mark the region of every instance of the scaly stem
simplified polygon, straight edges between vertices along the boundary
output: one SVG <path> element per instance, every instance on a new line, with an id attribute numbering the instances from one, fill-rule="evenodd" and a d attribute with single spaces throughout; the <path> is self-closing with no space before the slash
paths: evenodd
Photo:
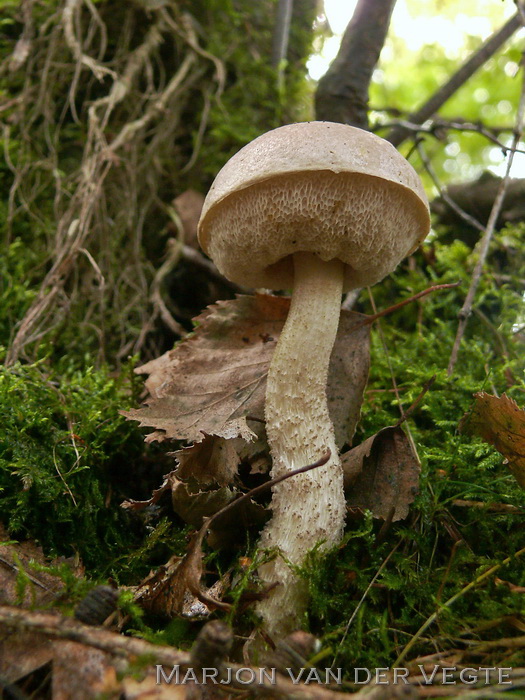
<path id="1" fill-rule="evenodd" d="M 266 398 L 266 429 L 273 461 L 272 478 L 299 467 L 315 462 L 329 449 L 332 457 L 325 466 L 287 480 L 275 487 L 272 500 L 272 518 L 262 533 L 260 544 L 265 548 L 278 547 L 282 555 L 261 567 L 259 573 L 264 583 L 280 583 L 258 606 L 258 612 L 263 618 L 267 631 L 277 636 L 288 632 L 298 626 L 306 606 L 307 596 L 304 583 L 298 580 L 288 564 L 302 565 L 308 551 L 321 541 L 328 547 L 338 542 L 342 537 L 346 508 L 343 487 L 343 475 L 327 405 L 326 388 L 329 362 L 338 327 L 343 281 L 343 263 L 338 260 L 324 262 L 312 253 L 295 253 L 294 258 L 295 279 L 290 311 L 276 348 L 268 374 Z"/>

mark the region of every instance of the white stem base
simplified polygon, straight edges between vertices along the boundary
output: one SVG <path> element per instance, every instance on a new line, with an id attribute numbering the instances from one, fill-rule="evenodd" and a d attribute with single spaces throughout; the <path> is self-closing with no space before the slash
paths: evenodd
<path id="1" fill-rule="evenodd" d="M 341 540 L 346 510 L 343 486 L 343 475 L 327 405 L 326 388 L 329 361 L 338 326 L 343 282 L 343 263 L 337 260 L 326 262 L 309 253 L 294 254 L 295 279 L 290 311 L 276 348 L 268 375 L 266 399 L 266 428 L 273 461 L 272 477 L 315 462 L 330 449 L 331 455 L 328 464 L 289 479 L 274 487 L 271 509 L 274 514 L 261 535 L 260 546 L 264 548 L 278 548 L 282 555 L 259 568 L 259 575 L 266 584 L 278 582 L 267 598 L 259 603 L 257 608 L 269 633 L 278 636 L 288 633 L 299 626 L 306 607 L 307 593 L 304 583 L 297 578 L 287 562 L 293 565 L 302 565 L 306 555 L 319 541 L 324 541 L 323 547 L 329 547 Z"/>

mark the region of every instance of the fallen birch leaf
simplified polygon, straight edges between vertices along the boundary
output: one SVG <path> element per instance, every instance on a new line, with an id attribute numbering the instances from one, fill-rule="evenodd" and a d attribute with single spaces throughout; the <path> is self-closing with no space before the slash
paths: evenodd
<path id="1" fill-rule="evenodd" d="M 138 511 L 156 504 L 165 493 L 171 492 L 173 510 L 187 523 L 196 527 L 201 527 L 204 518 L 212 516 L 229 503 L 237 499 L 240 493 L 238 489 L 220 486 L 216 483 L 209 485 L 208 490 L 201 490 L 195 479 L 191 478 L 187 482 L 183 482 L 178 478 L 179 472 L 175 470 L 165 476 L 162 485 L 152 493 L 151 498 L 143 501 L 127 500 L 121 504 L 123 508 Z M 213 521 L 210 527 L 207 542 L 214 549 L 233 546 L 240 543 L 243 534 L 251 527 L 261 528 L 270 516 L 269 510 L 251 499 L 242 502 L 234 511 L 228 511 Z"/>
<path id="2" fill-rule="evenodd" d="M 418 492 L 420 468 L 419 462 L 405 433 L 400 426 L 390 426 L 383 429 L 350 451 L 342 455 L 342 461 L 348 505 L 354 507 L 370 510 L 375 518 L 396 521 L 406 518 L 409 512 L 409 506 L 413 501 Z"/>
<path id="3" fill-rule="evenodd" d="M 525 411 L 519 408 L 515 401 L 504 394 L 500 397 L 482 392 L 475 394 L 475 403 L 473 409 L 461 419 L 459 426 L 461 432 L 481 437 L 484 441 L 492 445 L 503 455 L 510 470 L 521 488 L 525 488 Z"/>
<path id="4" fill-rule="evenodd" d="M 0 605 L 20 605 L 25 606 L 50 604 L 64 587 L 64 582 L 58 577 L 44 571 L 39 570 L 39 566 L 44 566 L 50 563 L 44 556 L 42 549 L 31 540 L 20 542 L 10 542 L 10 538 L 0 523 Z"/>
<path id="5" fill-rule="evenodd" d="M 196 318 L 196 331 L 163 356 L 136 369 L 137 373 L 149 374 L 145 384 L 151 396 L 146 407 L 121 413 L 130 419 L 138 420 L 141 425 L 157 429 L 148 440 L 176 439 L 199 443 L 208 435 L 229 439 L 240 437 L 247 441 L 254 440 L 255 434 L 248 424 L 248 417 L 263 420 L 266 376 L 271 358 L 288 312 L 290 299 L 261 294 L 253 296 L 240 296 L 233 301 L 219 302 Z M 329 408 L 339 445 L 350 443 L 359 414 L 369 366 L 369 324 L 360 325 L 366 316 L 343 310 L 331 360 L 328 382 L 328 396 Z"/>
<path id="6" fill-rule="evenodd" d="M 52 643 L 54 654 L 52 669 L 52 694 L 53 700 L 90 700 L 98 694 L 98 689 L 104 684 L 108 675 L 114 675 L 114 662 L 110 654 L 73 641 L 56 640 Z"/>
<path id="7" fill-rule="evenodd" d="M 171 480 L 173 510 L 187 523 L 196 527 L 201 527 L 205 518 L 213 516 L 234 500 L 238 499 L 240 493 L 238 489 L 226 486 L 207 490 L 200 490 L 195 481 L 183 482 L 175 478 Z M 228 509 L 225 513 L 214 519 L 210 525 L 207 542 L 214 549 L 242 544 L 246 532 L 249 528 L 256 527 L 261 528 L 270 516 L 269 510 L 251 499 L 246 499 L 233 510 Z"/>
<path id="8" fill-rule="evenodd" d="M 91 688 L 91 682 L 95 677 L 100 678 L 106 667 L 100 660 L 104 653 L 73 643 L 50 639 L 46 634 L 33 631 L 15 630 L 0 634 L 0 678 L 10 683 L 17 683 L 49 664 L 54 698 L 75 698 L 94 697 L 79 691 L 80 687 Z M 10 542 L 7 533 L 0 523 L 0 605 L 18 605 L 22 607 L 49 606 L 64 590 L 65 584 L 61 578 L 41 569 L 42 565 L 57 564 L 58 560 L 50 562 L 45 558 L 41 548 L 32 541 Z M 83 569 L 79 566 L 73 572 L 81 576 Z M 71 674 L 71 668 L 75 668 L 75 673 Z"/>
<path id="9" fill-rule="evenodd" d="M 204 311 L 196 320 L 198 327 L 194 333 L 161 358 L 138 368 L 136 372 L 152 375 L 145 384 L 152 397 L 146 408 L 124 412 L 126 417 L 140 421 L 140 426 L 149 426 L 163 431 L 165 437 L 201 443 L 205 433 L 231 439 L 239 436 L 250 442 L 255 437 L 246 420 L 246 415 L 253 415 L 262 419 L 262 408 L 264 400 L 264 368 L 273 351 L 272 322 L 266 324 L 260 320 L 268 316 L 264 311 L 264 304 L 253 307 L 249 302 L 250 297 L 241 297 L 238 304 L 230 302 L 220 302 Z"/>
<path id="10" fill-rule="evenodd" d="M 152 495 L 148 500 L 139 500 L 129 499 L 121 503 L 122 508 L 138 512 L 146 508 L 157 504 L 165 493 L 170 492 L 174 483 L 176 483 L 177 480 L 176 469 L 164 475 L 162 484 L 157 489 L 153 490 Z"/>
<path id="11" fill-rule="evenodd" d="M 203 491 L 200 490 L 194 491 L 185 483 L 176 478 L 171 482 L 172 494 L 172 502 L 174 511 L 187 523 L 195 527 L 201 527 L 204 517 L 209 517 L 219 511 L 229 503 L 236 497 L 236 493 L 230 488 L 226 486 L 211 490 Z"/>
<path id="12" fill-rule="evenodd" d="M 239 456 L 232 441 L 221 438 L 206 435 L 203 441 L 173 453 L 178 462 L 177 477 L 182 480 L 193 479 L 203 485 L 216 484 L 220 486 L 231 485 L 237 473 L 239 461 Z"/>
<path id="13" fill-rule="evenodd" d="M 201 585 L 201 580 L 203 573 L 202 561 L 203 557 L 202 544 L 208 528 L 203 527 L 193 535 L 186 554 L 182 558 L 174 557 L 164 566 L 160 567 L 149 577 L 145 579 L 136 591 L 135 600 L 141 605 L 155 614 L 171 617 L 182 614 L 185 607 L 191 599 L 198 600 L 211 610 L 220 609 L 229 610 L 231 606 L 213 597 L 213 588 L 206 591 Z"/>

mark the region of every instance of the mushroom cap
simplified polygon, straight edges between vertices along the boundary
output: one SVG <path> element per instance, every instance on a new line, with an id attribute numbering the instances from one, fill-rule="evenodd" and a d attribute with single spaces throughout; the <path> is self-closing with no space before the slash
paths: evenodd
<path id="1" fill-rule="evenodd" d="M 287 125 L 265 133 L 244 147 L 226 163 L 217 176 L 205 200 L 199 224 L 199 240 L 203 249 L 214 261 L 221 273 L 232 281 L 246 286 L 285 289 L 293 287 L 293 253 L 300 251 L 312 252 L 324 260 L 339 258 L 345 263 L 344 289 L 348 290 L 376 283 L 395 269 L 398 263 L 418 246 L 428 233 L 430 222 L 428 202 L 421 182 L 415 170 L 391 144 L 369 132 L 345 124 L 313 121 Z"/>

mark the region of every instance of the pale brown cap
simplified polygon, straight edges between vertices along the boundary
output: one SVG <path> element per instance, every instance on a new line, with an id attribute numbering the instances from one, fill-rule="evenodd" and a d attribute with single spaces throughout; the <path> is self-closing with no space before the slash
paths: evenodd
<path id="1" fill-rule="evenodd" d="M 284 126 L 264 134 L 247 145 L 229 160 L 218 174 L 206 198 L 199 224 L 199 243 L 228 279 L 246 286 L 285 290 L 293 285 L 292 253 L 307 250 L 326 260 L 338 258 L 345 262 L 345 290 L 373 284 L 394 270 L 399 262 L 417 247 L 428 233 L 430 223 L 428 203 L 421 181 L 411 165 L 390 143 L 366 131 L 343 124 L 327 122 L 305 122 Z"/>

